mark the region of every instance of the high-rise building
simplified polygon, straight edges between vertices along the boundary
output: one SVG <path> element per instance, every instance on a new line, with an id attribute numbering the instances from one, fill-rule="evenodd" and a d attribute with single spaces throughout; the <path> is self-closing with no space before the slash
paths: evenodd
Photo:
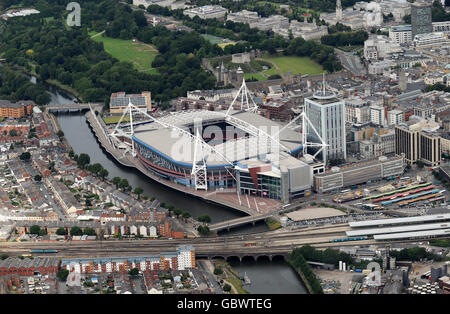
<path id="1" fill-rule="evenodd" d="M 326 90 L 324 81 L 322 90 L 313 94 L 313 97 L 305 97 L 305 111 L 308 118 L 315 127 L 318 134 L 327 145 L 323 149 L 322 155 L 324 163 L 331 159 L 346 159 L 345 115 L 345 102 L 337 97 L 335 93 Z M 308 125 L 308 142 L 320 143 L 321 141 L 310 125 Z"/>
<path id="2" fill-rule="evenodd" d="M 439 126 L 436 122 L 422 120 L 420 123 L 413 123 L 416 122 L 411 120 L 407 123 L 403 123 L 395 126 L 395 154 L 400 156 L 404 153 L 405 161 L 410 164 L 414 164 L 419 160 L 430 166 L 436 166 L 440 164 L 441 160 L 442 147 L 441 146 L 441 139 L 435 131 Z"/>
<path id="3" fill-rule="evenodd" d="M 411 14 L 412 36 L 413 41 L 414 37 L 419 34 L 430 33 L 433 31 L 432 20 L 431 9 L 432 11 L 432 4 L 423 2 L 416 2 L 411 4 Z"/>

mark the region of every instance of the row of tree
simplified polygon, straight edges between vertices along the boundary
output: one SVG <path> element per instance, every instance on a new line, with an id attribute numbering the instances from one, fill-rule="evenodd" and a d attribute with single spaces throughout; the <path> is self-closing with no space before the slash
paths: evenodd
<path id="1" fill-rule="evenodd" d="M 289 254 L 288 261 L 294 268 L 302 273 L 307 281 L 311 287 L 312 293 L 317 294 L 323 294 L 323 291 L 319 281 L 311 269 L 307 262 L 307 259 L 303 255 L 301 250 L 304 247 L 295 249 Z"/>
<path id="2" fill-rule="evenodd" d="M 75 226 L 70 229 L 70 235 L 73 236 L 79 236 L 84 235 L 95 236 L 96 234 L 95 230 L 93 228 L 87 227 L 82 230 L 79 226 Z M 31 234 L 35 234 L 41 236 L 43 236 L 47 234 L 46 230 L 37 225 L 32 225 L 30 228 L 29 233 Z M 62 227 L 61 227 L 57 229 L 55 233 L 62 236 L 68 234 L 66 229 Z"/>
<path id="3" fill-rule="evenodd" d="M 339 32 L 327 35 L 321 37 L 321 43 L 327 45 L 337 47 L 352 45 L 363 45 L 368 38 L 368 33 L 365 31 L 357 31 L 353 32 Z"/>

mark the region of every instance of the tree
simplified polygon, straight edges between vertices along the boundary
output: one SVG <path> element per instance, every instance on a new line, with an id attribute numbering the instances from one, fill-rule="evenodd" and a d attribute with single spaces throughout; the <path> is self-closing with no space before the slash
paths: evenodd
<path id="1" fill-rule="evenodd" d="M 69 152 L 69 157 L 72 158 L 74 157 L 74 152 L 75 151 L 71 150 Z"/>
<path id="2" fill-rule="evenodd" d="M 84 169 L 90 162 L 90 157 L 89 155 L 85 153 L 81 153 L 78 157 L 77 161 L 77 165 L 82 169 Z"/>
<path id="3" fill-rule="evenodd" d="M 32 225 L 30 228 L 30 229 L 29 233 L 32 234 L 39 234 L 40 228 L 38 225 Z"/>
<path id="4" fill-rule="evenodd" d="M 140 199 L 140 195 L 142 194 L 144 190 L 140 187 L 136 187 L 134 190 L 134 193 L 138 195 L 138 199 Z"/>
<path id="5" fill-rule="evenodd" d="M 75 226 L 70 229 L 70 235 L 73 236 L 79 236 L 83 235 L 83 232 L 81 228 L 77 226 Z"/>
<path id="6" fill-rule="evenodd" d="M 118 188 L 120 183 L 121 183 L 121 178 L 116 176 L 116 178 L 115 176 L 112 180 L 112 183 L 116 185 L 116 188 Z"/>
<path id="7" fill-rule="evenodd" d="M 214 274 L 216 275 L 220 275 L 224 272 L 223 271 L 221 267 L 215 267 L 214 270 Z"/>
<path id="8" fill-rule="evenodd" d="M 209 223 L 211 222 L 211 218 L 207 215 L 202 215 L 197 218 L 198 221 L 203 223 L 204 224 Z"/>
<path id="9" fill-rule="evenodd" d="M 129 275 L 132 276 L 137 276 L 139 273 L 139 269 L 137 268 L 133 268 L 129 271 Z"/>
<path id="10" fill-rule="evenodd" d="M 22 153 L 19 157 L 22 161 L 29 161 L 31 157 L 31 156 L 30 152 L 26 152 Z"/>
<path id="11" fill-rule="evenodd" d="M 182 214 L 182 210 L 178 208 L 175 208 L 174 210 L 174 214 L 175 214 L 177 218 Z"/>
<path id="12" fill-rule="evenodd" d="M 209 235 L 210 231 L 208 226 L 199 226 L 197 230 L 199 231 L 200 235 L 205 236 Z"/>
<path id="13" fill-rule="evenodd" d="M 127 179 L 121 179 L 120 183 L 119 184 L 119 188 L 123 189 L 125 191 L 129 186 L 129 184 Z"/>
<path id="14" fill-rule="evenodd" d="M 420 160 L 419 159 L 416 163 L 417 167 L 421 169 L 424 167 L 424 163 Z"/>
<path id="15" fill-rule="evenodd" d="M 96 163 L 92 165 L 91 171 L 96 175 L 100 174 L 99 173 L 103 168 L 101 164 L 100 163 Z"/>
<path id="16" fill-rule="evenodd" d="M 38 174 L 34 176 L 34 180 L 37 182 L 41 182 L 42 180 L 42 176 Z"/>
<path id="17" fill-rule="evenodd" d="M 58 130 L 56 134 L 60 139 L 64 136 L 64 132 L 62 130 Z"/>
<path id="18" fill-rule="evenodd" d="M 10 256 L 7 254 L 2 254 L 0 257 L 1 260 L 4 260 L 8 258 Z"/>
<path id="19" fill-rule="evenodd" d="M 64 236 L 62 235 L 67 235 L 67 232 L 65 228 L 61 227 L 60 227 L 56 230 L 56 234 L 59 235 Z"/>
<path id="20" fill-rule="evenodd" d="M 10 138 L 11 137 L 15 137 L 18 136 L 17 130 L 15 129 L 11 129 L 9 133 Z"/>
<path id="21" fill-rule="evenodd" d="M 109 175 L 109 174 L 108 170 L 107 170 L 103 168 L 103 169 L 100 170 L 99 175 L 103 180 Z"/>
<path id="22" fill-rule="evenodd" d="M 191 214 L 187 211 L 183 211 L 182 216 L 182 217 L 186 220 L 191 217 Z"/>
<path id="23" fill-rule="evenodd" d="M 69 274 L 69 272 L 66 268 L 62 268 L 58 271 L 57 276 L 61 281 L 65 281 L 67 278 Z"/>
<path id="24" fill-rule="evenodd" d="M 47 235 L 47 231 L 44 229 L 40 229 L 39 232 L 39 236 L 42 236 Z"/>
<path id="25" fill-rule="evenodd" d="M 96 234 L 95 230 L 93 229 L 94 228 L 86 227 L 83 232 L 84 235 L 93 236 L 97 235 Z"/>
<path id="26" fill-rule="evenodd" d="M 228 292 L 232 291 L 231 290 L 231 286 L 228 284 L 224 284 L 223 289 L 223 291 Z"/>

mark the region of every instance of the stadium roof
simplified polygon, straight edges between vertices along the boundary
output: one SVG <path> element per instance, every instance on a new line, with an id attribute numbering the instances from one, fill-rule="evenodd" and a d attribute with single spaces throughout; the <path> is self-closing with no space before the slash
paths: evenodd
<path id="1" fill-rule="evenodd" d="M 267 134 L 272 136 L 291 152 L 297 151 L 302 147 L 301 134 L 290 127 L 285 129 L 275 138 L 275 134 L 281 129 L 283 125 L 254 113 L 242 111 L 232 111 L 230 118 L 226 116 L 225 111 L 190 110 L 173 113 L 158 119 L 161 123 L 168 124 L 188 131 L 192 129 L 196 120 L 202 123 L 204 127 L 216 123 L 225 122 L 241 130 L 247 127 L 251 129 L 255 135 L 229 140 L 223 143 L 220 138 L 221 134 L 217 128 L 213 126 L 206 131 L 210 137 L 213 133 L 219 141 L 216 145 L 209 144 L 216 152 L 205 152 L 205 160 L 208 167 L 214 166 L 218 167 L 228 165 L 227 160 L 233 162 L 255 157 L 259 155 L 284 149 L 271 140 Z M 178 132 L 176 128 L 167 128 L 157 123 L 150 123 L 134 127 L 134 140 L 174 163 L 183 166 L 191 166 L 194 158 L 195 142 L 194 138 L 186 134 Z M 201 154 L 198 153 L 196 162 L 201 162 Z"/>
<path id="2" fill-rule="evenodd" d="M 388 225 L 402 224 L 427 222 L 434 221 L 444 221 L 450 219 L 450 214 L 439 214 L 435 215 L 417 216 L 411 217 L 397 218 L 387 219 L 371 220 L 365 221 L 349 222 L 349 226 L 352 228 L 368 227 Z"/>
<path id="3" fill-rule="evenodd" d="M 384 234 L 404 232 L 419 231 L 441 229 L 450 228 L 450 223 L 437 223 L 435 224 L 426 224 L 412 225 L 395 227 L 385 228 L 377 228 L 365 229 L 346 231 L 346 236 L 360 236 L 380 234 Z"/>
<path id="4" fill-rule="evenodd" d="M 378 235 L 374 235 L 374 239 L 377 240 L 405 239 L 418 238 L 428 237 L 445 236 L 450 236 L 450 229 L 444 229 L 440 230 L 431 230 L 423 231 L 411 232 L 407 232 L 388 234 Z"/>

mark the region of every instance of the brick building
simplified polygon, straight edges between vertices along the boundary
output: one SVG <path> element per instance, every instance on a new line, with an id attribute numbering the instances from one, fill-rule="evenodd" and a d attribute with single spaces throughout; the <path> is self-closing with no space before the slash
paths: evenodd
<path id="1" fill-rule="evenodd" d="M 31 101 L 21 101 L 14 103 L 13 103 L 8 100 L 0 100 L 0 117 L 7 118 L 20 118 L 24 116 L 29 115 L 32 113 L 32 109 L 35 105 L 35 103 Z"/>
<path id="2" fill-rule="evenodd" d="M 23 259 L 15 258 L 8 258 L 0 262 L 0 276 L 10 275 L 15 274 L 22 276 L 33 276 L 36 271 L 43 275 L 51 274 L 55 274 L 58 270 L 59 266 L 59 260 L 54 258 L 43 258 L 37 257 L 32 259 L 27 258 Z"/>

